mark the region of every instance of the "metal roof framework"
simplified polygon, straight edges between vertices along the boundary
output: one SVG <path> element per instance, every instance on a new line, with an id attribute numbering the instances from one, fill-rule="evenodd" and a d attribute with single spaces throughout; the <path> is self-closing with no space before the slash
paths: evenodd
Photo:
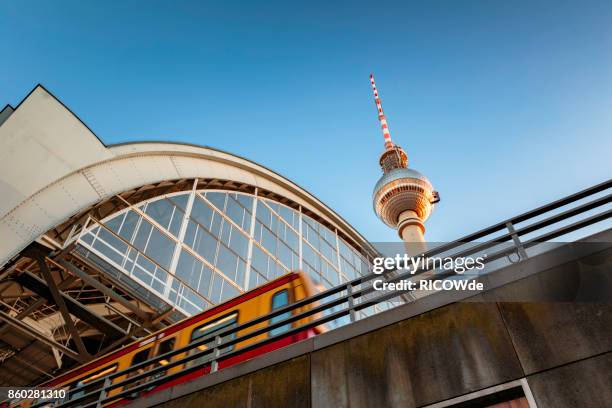
<path id="1" fill-rule="evenodd" d="M 107 146 L 76 116 L 40 84 L 15 108 L 8 106 L 0 112 L 0 258 L 0 386 L 20 386 L 36 384 L 185 317 L 163 300 L 147 298 L 85 255 L 74 239 L 91 219 L 101 220 L 127 207 L 155 197 L 198 188 L 243 192 L 274 200 L 296 209 L 334 230 L 348 243 L 371 254 L 375 251 L 366 240 L 336 213 L 304 189 L 267 168 L 238 156 L 207 147 L 175 143 L 153 142 L 130 143 Z"/>

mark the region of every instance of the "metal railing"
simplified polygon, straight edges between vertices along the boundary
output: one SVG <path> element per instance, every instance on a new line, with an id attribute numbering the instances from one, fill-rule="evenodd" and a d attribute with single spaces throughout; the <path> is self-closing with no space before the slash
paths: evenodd
<path id="1" fill-rule="evenodd" d="M 142 392 L 197 371 L 208 369 L 212 372 L 219 370 L 219 363 L 283 338 L 298 334 L 344 317 L 350 322 L 357 320 L 358 312 L 399 296 L 403 292 L 397 291 L 376 295 L 371 281 L 382 278 L 380 274 L 370 274 L 342 284 L 249 321 L 200 338 L 186 346 L 155 357 L 146 361 L 72 389 L 68 391 L 68 395 L 84 394 L 71 399 L 60 401 L 58 406 L 100 407 L 123 398 L 132 398 Z M 452 242 L 427 251 L 424 255 L 429 256 L 456 250 L 451 256 L 458 258 L 493 248 L 501 243 L 508 243 L 512 245 L 487 254 L 486 263 L 517 253 L 522 260 L 527 256 L 526 250 L 536 245 L 581 229 L 612 217 L 612 209 L 604 209 L 612 200 L 612 179 L 588 189 L 499 223 Z M 600 211 L 584 218 L 545 232 L 538 236 L 522 241 L 521 237 L 594 210 Z M 397 282 L 415 276 L 411 270 L 404 273 L 395 273 L 387 278 L 387 282 Z M 272 330 L 307 319 L 305 323 L 277 335 L 269 335 Z M 587 198 L 592 200 L 552 215 L 548 213 Z M 549 216 L 517 229 L 516 224 L 536 219 L 544 215 Z M 289 312 L 291 317 L 273 322 L 269 320 Z M 268 335 L 251 344 L 235 347 L 248 340 Z M 496 233 L 502 234 L 481 243 L 475 241 Z M 180 366 L 184 368 L 174 373 L 166 374 L 171 368 Z M 436 278 L 452 275 L 451 271 L 435 275 Z M 41 402 L 32 406 L 37 407 L 47 406 L 50 402 Z M 421 269 L 416 275 L 427 273 L 431 269 Z M 461 248 L 467 243 L 475 243 L 469 249 Z M 213 347 L 202 350 L 198 347 L 210 345 L 212 341 Z M 182 353 L 186 356 L 171 361 Z M 592 198 L 601 193 L 607 193 L 600 197 Z M 170 363 L 162 365 L 162 359 Z"/>

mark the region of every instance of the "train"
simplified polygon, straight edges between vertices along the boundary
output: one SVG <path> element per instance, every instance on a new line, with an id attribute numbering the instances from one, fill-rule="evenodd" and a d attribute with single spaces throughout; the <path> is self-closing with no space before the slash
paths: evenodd
<path id="1" fill-rule="evenodd" d="M 160 355 L 183 348 L 203 337 L 240 325 L 296 302 L 316 294 L 319 290 L 305 272 L 297 271 L 287 274 L 220 304 L 185 319 L 61 375 L 39 386 L 43 389 L 55 389 L 64 390 L 65 396 L 64 403 L 83 396 L 101 386 L 99 380 L 88 389 L 87 384 L 99 379 L 122 371 Z M 289 331 L 314 321 L 319 314 L 313 314 L 296 321 L 270 330 L 239 342 L 222 350 L 217 361 L 219 370 L 316 335 L 326 330 L 323 324 L 297 331 Z M 211 364 L 204 365 L 184 375 L 178 375 L 171 380 L 143 391 L 120 397 L 106 403 L 104 407 L 115 407 L 126 404 L 134 399 L 148 395 L 207 374 L 211 371 Z M 239 331 L 235 335 L 239 337 L 305 311 L 317 304 L 312 303 L 256 324 Z M 155 367 L 168 364 L 167 360 L 160 360 L 140 370 L 134 370 L 111 380 L 116 383 Z M 191 361 L 171 367 L 161 374 L 166 375 L 181 373 L 187 366 L 196 364 L 201 356 Z M 180 360 L 190 354 L 213 346 L 212 341 L 172 357 L 172 361 Z M 11 408 L 27 408 L 33 405 L 40 404 L 41 400 L 28 400 L 13 404 Z M 108 394 L 108 399 L 134 386 L 134 383 L 111 390 Z M 78 405 L 85 405 L 99 398 L 95 395 L 89 400 L 80 401 Z M 269 337 L 278 337 L 259 346 L 252 346 Z M 238 351 L 225 358 L 229 351 Z M 239 349 L 246 349 L 242 354 Z M 136 384 L 147 381 L 143 379 Z"/>

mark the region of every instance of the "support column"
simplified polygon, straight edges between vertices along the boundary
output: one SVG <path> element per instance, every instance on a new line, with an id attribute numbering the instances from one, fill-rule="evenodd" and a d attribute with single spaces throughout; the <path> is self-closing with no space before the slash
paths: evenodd
<path id="1" fill-rule="evenodd" d="M 411 256 L 419 255 L 427 250 L 427 246 L 424 237 L 425 227 L 415 211 L 407 210 L 400 214 L 398 222 L 398 232 L 400 236 L 405 243 L 407 254 Z"/>

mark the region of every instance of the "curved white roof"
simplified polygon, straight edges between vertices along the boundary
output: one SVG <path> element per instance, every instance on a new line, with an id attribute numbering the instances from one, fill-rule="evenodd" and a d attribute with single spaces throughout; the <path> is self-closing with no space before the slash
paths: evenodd
<path id="1" fill-rule="evenodd" d="M 333 225 L 364 247 L 369 246 L 364 238 L 336 213 L 301 187 L 265 167 L 240 157 L 211 148 L 174 143 L 146 142 L 106 146 L 67 108 L 39 84 L 0 125 L 0 267 L 27 245 L 83 209 L 114 195 L 141 186 L 162 181 L 189 178 L 215 178 L 234 181 L 265 189 L 302 205 Z"/>

